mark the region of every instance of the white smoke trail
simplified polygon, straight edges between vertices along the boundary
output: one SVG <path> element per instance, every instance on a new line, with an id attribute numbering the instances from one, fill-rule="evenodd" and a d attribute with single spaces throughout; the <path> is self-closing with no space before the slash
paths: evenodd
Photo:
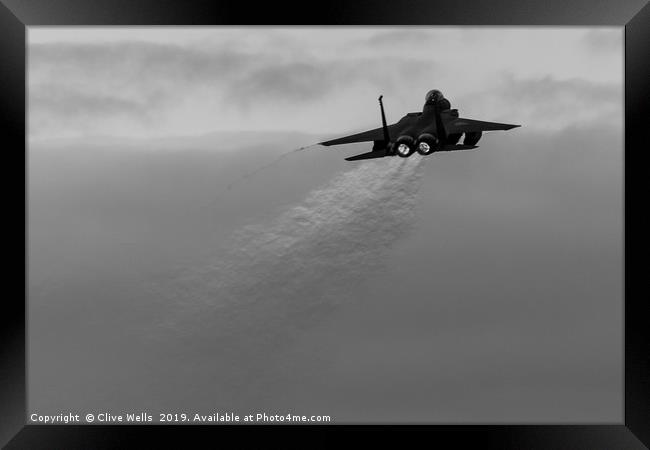
<path id="1" fill-rule="evenodd" d="M 336 177 L 326 185 L 311 192 L 301 203 L 286 210 L 269 222 L 247 226 L 235 234 L 224 249 L 216 252 L 213 259 L 202 267 L 189 268 L 181 276 L 158 288 L 158 294 L 162 299 L 157 330 L 153 336 L 152 357 L 175 361 L 186 361 L 186 366 L 179 365 L 179 374 L 166 376 L 184 380 L 191 373 L 201 373 L 205 383 L 220 385 L 220 399 L 226 402 L 239 398 L 252 388 L 240 385 L 244 379 L 251 381 L 251 374 L 268 373 L 280 348 L 295 339 L 302 329 L 308 328 L 330 316 L 330 311 L 345 302 L 353 301 L 354 289 L 371 272 L 389 269 L 384 261 L 388 248 L 411 229 L 414 221 L 417 195 L 424 170 L 424 158 L 396 158 L 367 162 Z M 219 365 L 227 363 L 227 370 Z"/>
<path id="2" fill-rule="evenodd" d="M 175 283 L 174 303 L 183 305 L 185 313 L 196 313 L 196 320 L 214 320 L 213 313 L 223 318 L 226 314 L 231 321 L 236 315 L 250 317 L 252 305 L 258 305 L 255 309 L 280 319 L 280 315 L 295 316 L 321 307 L 331 307 L 342 299 L 346 290 L 366 273 L 382 265 L 383 251 L 410 228 L 415 211 L 416 197 L 424 167 L 423 158 L 392 159 L 368 162 L 340 175 L 325 186 L 310 193 L 302 203 L 289 209 L 270 222 L 247 226 L 233 236 L 227 248 L 223 250 L 205 267 L 188 270 Z M 284 329 L 299 322 L 283 324 Z M 267 324 L 270 318 L 259 317 Z M 180 317 L 171 317 L 172 322 Z"/>

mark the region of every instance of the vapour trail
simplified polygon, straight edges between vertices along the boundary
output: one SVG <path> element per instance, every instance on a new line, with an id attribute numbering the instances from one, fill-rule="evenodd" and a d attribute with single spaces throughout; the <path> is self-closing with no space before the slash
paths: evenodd
<path id="1" fill-rule="evenodd" d="M 424 170 L 425 158 L 391 158 L 367 162 L 340 174 L 325 185 L 310 192 L 305 199 L 266 222 L 246 226 L 233 234 L 227 243 L 215 247 L 214 256 L 202 266 L 190 268 L 159 286 L 157 296 L 161 301 L 156 329 L 152 334 L 153 351 L 162 351 L 166 359 L 178 357 L 192 365 L 192 369 L 219 380 L 224 401 L 243 395 L 238 383 L 255 373 L 262 373 L 274 365 L 270 356 L 298 338 L 303 330 L 310 328 L 331 316 L 332 311 L 354 300 L 359 284 L 379 270 L 389 271 L 385 258 L 390 248 L 412 228 L 416 216 L 417 196 Z M 228 369 L 215 373 L 215 361 L 228 364 Z M 180 353 L 170 356 L 171 347 Z"/>
<path id="2" fill-rule="evenodd" d="M 250 308 L 260 309 L 268 312 L 269 305 L 275 304 L 278 309 L 275 313 L 294 313 L 298 310 L 336 303 L 350 283 L 356 283 L 368 271 L 380 265 L 383 252 L 408 230 L 414 218 L 416 201 L 424 166 L 424 158 L 391 158 L 362 164 L 337 176 L 326 185 L 313 191 L 299 204 L 289 208 L 268 222 L 249 225 L 234 233 L 226 244 L 215 250 L 215 256 L 205 266 L 187 269 L 168 289 L 176 292 L 173 304 L 183 305 L 182 310 L 199 312 L 196 320 L 204 320 L 208 311 L 220 317 L 224 314 L 250 313 Z"/>
<path id="3" fill-rule="evenodd" d="M 222 197 L 224 194 L 243 181 L 265 170 L 274 166 L 288 156 L 295 153 L 308 149 L 319 144 L 310 144 L 312 145 L 305 146 L 285 152 L 279 155 L 275 159 L 268 163 L 242 175 L 238 178 L 227 185 L 221 193 L 217 194 L 215 201 Z"/>

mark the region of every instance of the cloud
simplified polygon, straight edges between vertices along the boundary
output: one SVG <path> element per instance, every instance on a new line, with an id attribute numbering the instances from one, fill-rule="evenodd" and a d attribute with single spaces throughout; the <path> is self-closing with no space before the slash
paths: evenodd
<path id="1" fill-rule="evenodd" d="M 217 103 L 223 112 L 229 108 L 245 113 L 252 105 L 293 104 L 310 104 L 332 93 L 352 89 L 357 85 L 391 87 L 401 82 L 400 73 L 384 70 L 386 66 L 400 67 L 414 76 L 426 76 L 434 65 L 429 61 L 394 56 L 382 60 L 370 57 L 337 61 L 305 56 L 278 55 L 273 52 L 236 50 L 222 45 L 200 48 L 145 42 L 118 42 L 110 44 L 95 43 L 87 44 L 35 44 L 30 46 L 29 63 L 30 114 L 36 126 L 31 129 L 32 134 L 38 134 L 40 127 L 48 123 L 55 129 L 63 123 L 72 126 L 70 113 L 88 127 L 88 121 L 127 115 L 129 121 L 145 124 L 153 119 L 163 121 L 167 114 L 186 104 Z"/>
<path id="2" fill-rule="evenodd" d="M 128 129 L 134 126 L 145 126 L 153 122 L 164 123 L 167 115 L 189 98 L 225 86 L 240 74 L 264 65 L 263 61 L 246 54 L 222 48 L 214 52 L 168 44 L 159 44 L 143 42 L 121 42 L 110 44 L 38 44 L 30 46 L 29 61 L 29 111 L 34 127 L 29 127 L 32 135 L 67 127 L 77 131 L 96 127 L 101 128 L 109 121 L 111 129 Z"/>
<path id="3" fill-rule="evenodd" d="M 279 102 L 296 104 L 309 103 L 322 99 L 332 93 L 348 92 L 357 88 L 379 87 L 391 89 L 403 82 L 399 71 L 386 71 L 385 66 L 397 67 L 415 77 L 426 77 L 436 66 L 434 62 L 405 57 L 401 58 L 389 57 L 382 60 L 361 57 L 353 61 L 302 61 L 268 66 L 249 71 L 231 84 L 226 97 L 230 104 L 240 107 L 248 107 L 254 103 L 266 102 L 271 103 Z"/>
<path id="4" fill-rule="evenodd" d="M 622 101 L 621 86 L 611 83 L 597 83 L 581 79 L 572 79 L 560 80 L 548 75 L 539 78 L 517 79 L 512 75 L 506 75 L 505 84 L 502 88 L 501 93 L 507 99 L 518 99 L 540 103 L 554 104 L 561 101 L 566 100 L 573 102 L 577 101 L 584 104 L 599 105 Z"/>
<path id="5" fill-rule="evenodd" d="M 310 102 L 323 97 L 344 81 L 339 70 L 335 69 L 328 69 L 317 63 L 302 61 L 266 66 L 243 72 L 241 77 L 233 80 L 227 89 L 225 97 L 226 103 L 238 108 L 242 107 L 246 108 L 254 104 L 275 102 L 290 103 L 301 103 Z"/>
<path id="6" fill-rule="evenodd" d="M 36 88 L 30 95 L 29 101 L 39 114 L 52 114 L 61 115 L 63 119 L 87 115 L 100 116 L 115 114 L 133 116 L 137 118 L 147 114 L 150 109 L 151 103 L 155 103 L 155 98 L 150 102 L 141 102 L 130 99 L 104 95 L 93 95 L 88 93 L 51 85 L 43 85 Z"/>
<path id="7" fill-rule="evenodd" d="M 214 85 L 252 67 L 254 59 L 247 55 L 222 49 L 217 52 L 208 52 L 171 45 L 140 42 L 124 42 L 111 44 L 37 44 L 30 47 L 29 59 L 30 69 L 30 101 L 33 97 L 32 107 L 40 113 L 40 108 L 51 109 L 53 113 L 64 113 L 68 108 L 93 114 L 103 113 L 107 115 L 129 112 L 152 113 L 163 105 L 182 98 L 187 91 L 201 85 Z M 101 103 L 109 106 L 100 107 Z"/>
<path id="8" fill-rule="evenodd" d="M 577 78 L 567 79 L 559 79 L 548 75 L 540 77 L 521 78 L 506 72 L 494 85 L 493 89 L 479 93 L 471 93 L 459 98 L 461 104 L 465 104 L 472 108 L 472 112 L 482 115 L 478 119 L 503 121 L 521 124 L 530 128 L 559 130 L 578 125 L 600 125 L 616 127 L 622 125 L 622 86 L 616 83 L 600 83 Z M 507 104 L 506 108 L 498 107 Z"/>
<path id="9" fill-rule="evenodd" d="M 375 46 L 384 47 L 388 45 L 418 44 L 422 44 L 432 40 L 439 35 L 445 33 L 445 31 L 436 31 L 432 33 L 432 30 L 402 29 L 395 29 L 397 30 L 383 31 L 378 33 L 364 40 L 364 43 L 370 46 Z"/>
<path id="10" fill-rule="evenodd" d="M 108 37 L 105 31 L 94 34 L 94 41 L 84 34 L 57 41 L 57 33 L 50 31 L 49 43 L 42 38 L 29 44 L 30 120 L 31 137 L 47 135 L 88 135 L 91 130 L 99 133 L 143 136 L 200 134 L 220 130 L 248 130 L 252 123 L 265 129 L 299 129 L 314 132 L 330 132 L 369 125 L 376 117 L 376 111 L 368 112 L 365 101 L 372 102 L 381 92 L 390 100 L 390 115 L 418 109 L 424 92 L 439 87 L 455 101 L 462 100 L 462 110 L 486 119 L 512 121 L 512 114 L 548 129 L 571 123 L 600 120 L 614 110 L 602 105 L 616 95 L 616 88 L 606 83 L 620 84 L 622 72 L 616 73 L 617 52 L 592 53 L 584 43 L 614 47 L 621 34 L 611 30 L 544 30 L 400 27 L 381 29 L 249 29 L 209 30 L 173 41 L 168 36 L 158 41 L 144 29 Z"/>
<path id="11" fill-rule="evenodd" d="M 178 81 L 204 81 L 222 77 L 247 66 L 251 59 L 251 55 L 221 47 L 212 52 L 194 47 L 187 47 L 169 44 L 160 44 L 148 42 L 128 41 L 108 44 L 98 43 L 81 44 L 61 43 L 31 45 L 29 53 L 30 69 L 56 72 L 61 70 L 84 74 L 91 78 L 97 77 L 101 79 L 112 77 L 116 74 L 147 75 L 163 75 L 167 78 Z"/>
<path id="12" fill-rule="evenodd" d="M 583 44 L 592 51 L 602 53 L 620 52 L 623 44 L 623 32 L 619 29 L 592 29 L 585 33 L 582 39 Z"/>

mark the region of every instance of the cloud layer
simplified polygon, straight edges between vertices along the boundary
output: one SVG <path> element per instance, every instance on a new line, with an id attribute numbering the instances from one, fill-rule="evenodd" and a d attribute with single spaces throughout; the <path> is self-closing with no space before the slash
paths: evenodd
<path id="1" fill-rule="evenodd" d="M 133 136 L 149 137 L 198 134 L 219 130 L 301 130 L 318 134 L 373 126 L 377 124 L 376 96 L 384 93 L 390 120 L 397 120 L 405 111 L 420 110 L 423 94 L 433 88 L 441 88 L 461 111 L 479 111 L 492 117 L 506 108 L 547 129 L 574 123 L 574 116 L 562 107 L 579 95 L 581 109 L 604 111 L 621 104 L 621 100 L 601 92 L 620 92 L 622 81 L 622 42 L 620 29 L 532 29 L 406 28 L 285 29 L 253 28 L 207 29 L 200 31 L 169 30 L 167 37 L 152 29 L 114 31 L 88 30 L 75 35 L 66 34 L 66 30 L 30 29 L 29 62 L 29 100 L 30 138 L 90 135 Z M 544 105 L 551 100 L 558 106 L 553 113 L 561 119 L 548 122 Z M 531 98 L 526 94 L 543 80 L 547 96 Z M 593 115 L 578 120 L 596 120 Z M 496 97 L 493 93 L 502 91 L 506 94 Z M 600 92 L 589 90 L 598 85 Z"/>

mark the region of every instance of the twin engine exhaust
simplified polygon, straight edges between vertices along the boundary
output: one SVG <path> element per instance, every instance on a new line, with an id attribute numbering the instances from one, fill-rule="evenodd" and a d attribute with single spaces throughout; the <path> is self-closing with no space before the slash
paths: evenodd
<path id="1" fill-rule="evenodd" d="M 377 148 L 377 142 L 372 150 L 384 150 L 389 154 L 396 154 L 401 157 L 409 157 L 416 151 L 422 155 L 428 155 L 439 149 L 440 145 L 439 139 L 432 133 L 423 133 L 416 139 L 410 136 L 406 135 L 399 136 L 395 142 L 391 142 L 390 134 L 387 123 L 383 103 L 383 95 L 380 95 L 378 99 L 381 111 L 383 135 L 383 141 L 380 145 L 381 148 Z"/>

